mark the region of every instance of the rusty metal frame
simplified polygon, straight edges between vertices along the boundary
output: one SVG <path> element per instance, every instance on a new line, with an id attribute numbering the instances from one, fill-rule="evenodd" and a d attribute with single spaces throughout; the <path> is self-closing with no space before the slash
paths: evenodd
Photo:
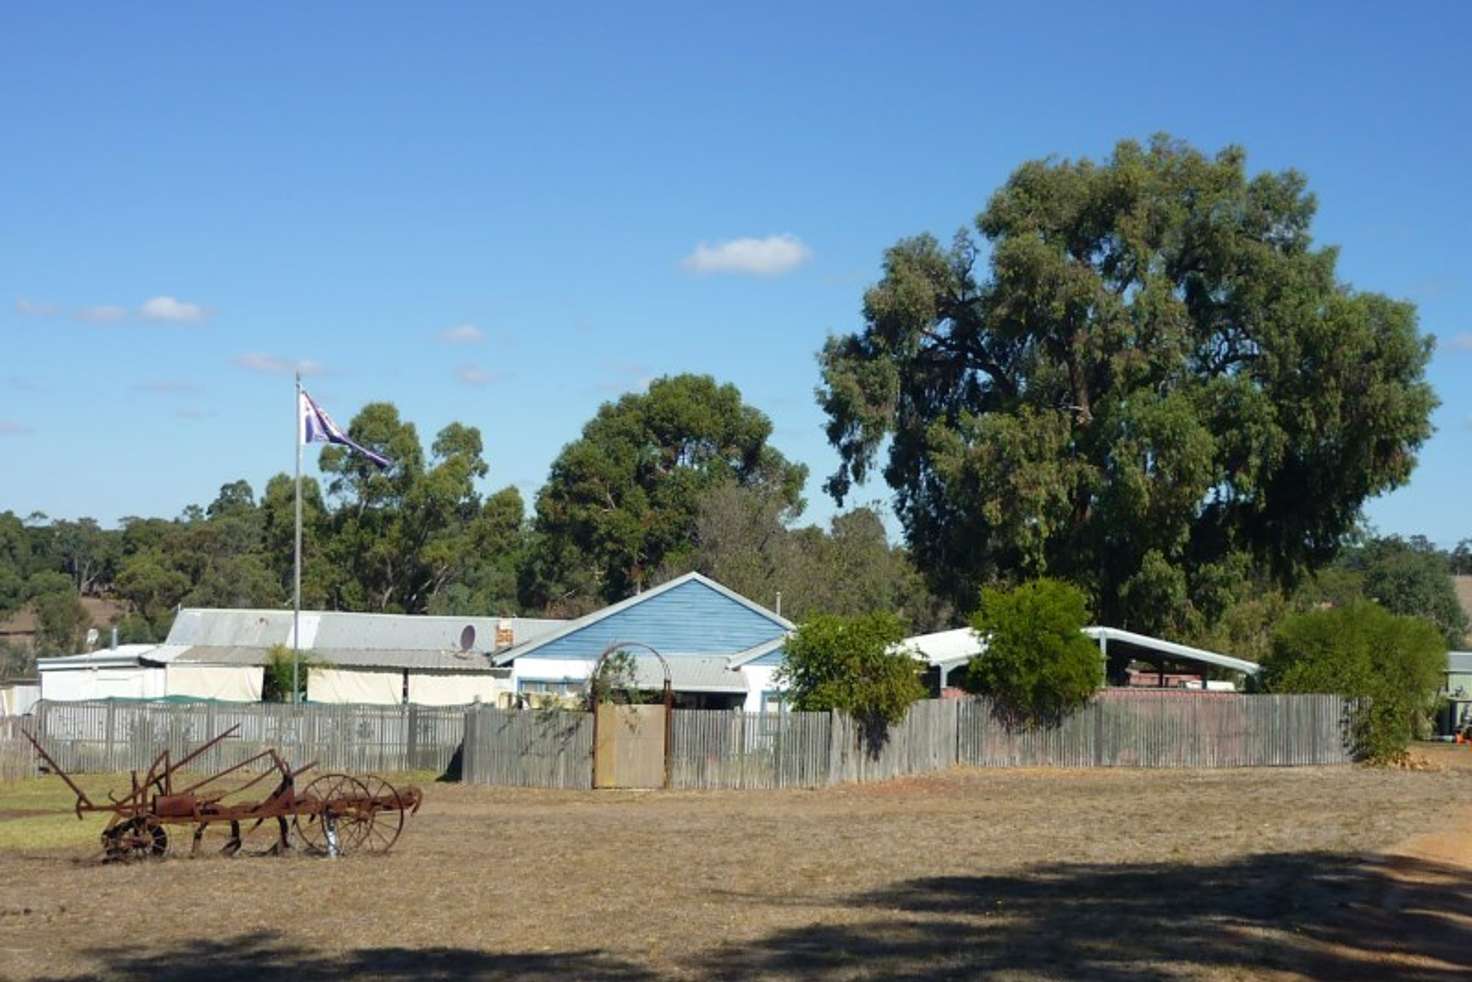
<path id="1" fill-rule="evenodd" d="M 338 792 L 326 797 L 296 792 L 296 779 L 316 766 L 315 761 L 295 769 L 272 747 L 175 791 L 174 777 L 182 768 L 240 730 L 236 724 L 174 762 L 168 748 L 158 754 L 140 779 L 136 770 L 130 772 L 131 789 L 121 798 L 108 791 L 108 802 L 93 802 L 30 732 L 21 731 L 55 775 L 61 778 L 77 797 L 74 810 L 79 821 L 86 813 L 106 813 L 110 816 L 101 835 L 104 853 L 109 860 L 163 852 L 168 846 L 164 825 L 194 825 L 191 855 L 195 854 L 209 824 L 229 822 L 231 835 L 222 851 L 231 856 L 240 850 L 243 839 L 240 823 L 255 820 L 247 834 L 271 818 L 278 822 L 278 839 L 268 852 L 278 855 L 291 849 L 288 818 L 302 834 L 303 826 L 320 822 L 324 827 L 347 821 L 360 831 L 355 845 L 368 838 L 376 815 L 387 812 L 418 813 L 423 793 L 413 785 L 401 791 L 374 775 L 367 779 L 381 790 L 369 792 L 367 783 L 342 775 L 325 775 L 313 783 L 329 778 L 343 778 L 334 787 L 356 786 L 351 793 Z M 222 799 L 248 790 L 274 774 L 279 778 L 276 787 L 264 799 L 224 804 Z M 239 787 L 203 789 L 264 759 L 271 765 Z M 379 843 L 375 851 L 387 851 L 396 840 L 401 819 L 392 837 Z"/>

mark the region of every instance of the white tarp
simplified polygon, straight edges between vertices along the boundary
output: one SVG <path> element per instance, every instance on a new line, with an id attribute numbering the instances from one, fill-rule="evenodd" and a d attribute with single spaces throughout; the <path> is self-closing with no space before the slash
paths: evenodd
<path id="1" fill-rule="evenodd" d="M 17 716 L 29 713 L 36 700 L 40 698 L 40 683 L 17 683 L 0 687 L 0 716 Z"/>
<path id="2" fill-rule="evenodd" d="M 489 705 L 497 705 L 499 694 L 507 689 L 507 681 L 488 674 L 411 672 L 409 676 L 409 701 L 416 704 L 431 706 L 447 706 L 467 704 L 479 700 Z"/>
<path id="3" fill-rule="evenodd" d="M 166 694 L 239 702 L 260 702 L 262 694 L 263 670 L 260 666 L 235 666 L 173 663 L 167 666 Z"/>
<path id="4" fill-rule="evenodd" d="M 403 702 L 403 672 L 399 670 L 386 670 L 382 671 L 308 667 L 307 698 L 309 702 L 324 703 L 346 703 L 396 705 Z"/>
<path id="5" fill-rule="evenodd" d="M 111 698 L 156 698 L 165 695 L 165 669 L 137 666 L 117 666 L 112 667 L 52 669 L 42 668 L 40 672 L 43 699 L 55 701 L 79 701 Z"/>

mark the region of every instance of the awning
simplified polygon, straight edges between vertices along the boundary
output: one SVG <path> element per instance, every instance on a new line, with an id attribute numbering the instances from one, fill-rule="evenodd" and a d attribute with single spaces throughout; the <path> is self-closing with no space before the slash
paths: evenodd
<path id="1" fill-rule="evenodd" d="M 745 693 L 748 689 L 746 678 L 740 671 L 727 668 L 727 656 L 671 655 L 665 658 L 669 666 L 672 688 L 680 692 Z M 662 691 L 665 679 L 664 670 L 659 660 L 652 655 L 636 656 L 634 668 L 635 686 L 640 689 Z"/>

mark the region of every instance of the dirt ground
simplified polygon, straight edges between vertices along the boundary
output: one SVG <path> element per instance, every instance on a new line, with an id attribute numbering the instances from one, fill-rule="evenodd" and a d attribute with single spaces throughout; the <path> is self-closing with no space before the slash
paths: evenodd
<path id="1" fill-rule="evenodd" d="M 96 865 L 71 816 L 34 814 L 44 800 L 30 782 L 0 789 L 0 828 L 28 829 L 24 837 L 0 835 L 0 978 L 245 979 L 280 970 L 295 978 L 820 978 L 1458 978 L 1472 973 L 1472 749 L 1435 746 L 1426 752 L 1438 769 L 1423 772 L 1342 768 L 1217 771 L 967 770 L 885 784 L 783 792 L 551 792 L 427 785 L 425 806 L 388 857 L 173 859 L 128 866 Z"/>

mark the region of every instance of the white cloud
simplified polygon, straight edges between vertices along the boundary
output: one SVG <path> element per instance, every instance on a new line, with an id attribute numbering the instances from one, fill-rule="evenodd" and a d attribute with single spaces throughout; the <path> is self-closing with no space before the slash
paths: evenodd
<path id="1" fill-rule="evenodd" d="M 105 323 L 119 321 L 127 316 L 127 310 L 121 306 L 106 304 L 84 307 L 77 310 L 75 316 L 80 320 L 97 323 Z"/>
<path id="2" fill-rule="evenodd" d="M 503 373 L 485 370 L 475 365 L 465 364 L 456 369 L 455 378 L 463 384 L 474 386 L 485 386 L 503 380 L 505 377 Z"/>
<path id="3" fill-rule="evenodd" d="M 289 375 L 299 371 L 303 376 L 319 374 L 323 371 L 323 365 L 312 360 L 293 360 L 263 353 L 247 353 L 233 357 L 232 363 L 241 368 L 261 374 Z"/>
<path id="4" fill-rule="evenodd" d="M 811 251 L 796 236 L 785 234 L 758 238 L 744 237 L 714 244 L 699 243 L 691 254 L 682 260 L 682 266 L 688 270 L 699 273 L 731 273 L 768 276 L 780 275 L 791 271 L 811 258 Z"/>
<path id="5" fill-rule="evenodd" d="M 0 436 L 11 435 L 24 435 L 33 432 L 30 427 L 11 420 L 6 420 L 0 419 Z"/>
<path id="6" fill-rule="evenodd" d="M 1448 338 L 1446 344 L 1448 348 L 1455 351 L 1472 352 L 1472 332 L 1462 332 Z"/>
<path id="7" fill-rule="evenodd" d="M 61 311 L 57 305 L 46 303 L 37 303 L 20 297 L 15 303 L 15 311 L 19 314 L 27 316 L 48 317 L 57 315 Z"/>
<path id="8" fill-rule="evenodd" d="M 198 304 L 182 301 L 170 296 L 158 296 L 145 301 L 139 308 L 138 314 L 145 319 L 167 321 L 182 323 L 198 323 L 208 318 L 210 312 Z"/>
<path id="9" fill-rule="evenodd" d="M 481 343 L 484 339 L 484 332 L 474 324 L 464 323 L 446 329 L 440 332 L 438 336 L 443 343 L 464 345 Z"/>

